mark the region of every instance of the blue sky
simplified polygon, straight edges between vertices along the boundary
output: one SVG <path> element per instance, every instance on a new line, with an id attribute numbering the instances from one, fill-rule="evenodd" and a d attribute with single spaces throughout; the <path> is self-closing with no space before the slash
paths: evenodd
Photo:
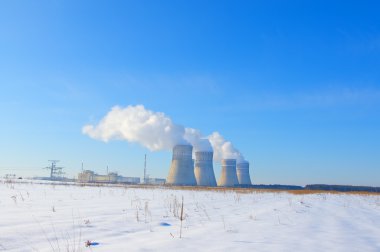
<path id="1" fill-rule="evenodd" d="M 41 168 L 48 165 L 47 159 L 59 159 L 70 177 L 76 175 L 84 161 L 84 167 L 104 174 L 107 164 L 110 169 L 127 176 L 142 176 L 144 153 L 148 153 L 148 172 L 153 177 L 166 177 L 171 159 L 171 152 L 151 152 L 138 145 L 120 141 L 105 143 L 94 140 L 80 132 L 83 125 L 97 122 L 115 105 L 124 106 L 142 104 L 148 109 L 164 112 L 178 124 L 200 129 L 205 135 L 217 130 L 235 145 L 251 163 L 251 175 L 254 183 L 308 184 L 313 183 L 347 184 L 380 186 L 380 27 L 379 2 L 371 1 L 224 1 L 0 1 L 0 110 L 1 114 L 0 147 L 0 174 L 15 173 L 21 175 L 49 175 Z M 220 169 L 216 164 L 215 172 L 218 179 Z"/>

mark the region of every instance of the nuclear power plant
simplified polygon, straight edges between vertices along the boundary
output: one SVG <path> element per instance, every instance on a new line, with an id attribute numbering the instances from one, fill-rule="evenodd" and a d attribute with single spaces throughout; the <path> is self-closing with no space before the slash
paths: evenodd
<path id="1" fill-rule="evenodd" d="M 220 179 L 218 183 L 218 186 L 229 187 L 238 186 L 239 184 L 236 171 L 236 159 L 222 159 L 221 163 L 222 167 L 222 169 Z"/>
<path id="2" fill-rule="evenodd" d="M 242 162 L 238 163 L 237 166 L 236 170 L 238 179 L 239 185 L 245 186 L 253 184 L 251 182 L 249 170 L 249 162 L 245 161 Z"/>
<path id="3" fill-rule="evenodd" d="M 194 173 L 194 162 L 192 158 L 192 151 L 193 147 L 190 145 L 176 145 L 173 149 L 173 153 L 172 160 L 168 177 L 166 183 L 170 185 L 178 185 L 193 186 L 197 185 Z"/>
<path id="4" fill-rule="evenodd" d="M 217 185 L 213 168 L 213 152 L 209 151 L 198 151 L 200 152 L 195 152 L 195 166 L 194 170 L 196 181 L 198 186 L 206 186 L 213 187 L 217 186 Z"/>

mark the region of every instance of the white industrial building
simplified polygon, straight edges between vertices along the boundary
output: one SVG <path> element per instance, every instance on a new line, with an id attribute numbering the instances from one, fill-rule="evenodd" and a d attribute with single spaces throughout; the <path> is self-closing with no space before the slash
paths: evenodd
<path id="1" fill-rule="evenodd" d="M 164 185 L 166 183 L 166 179 L 160 178 L 146 178 L 145 180 L 145 184 L 156 185 Z"/>
<path id="2" fill-rule="evenodd" d="M 90 170 L 86 170 L 78 174 L 78 180 L 79 182 L 88 183 L 120 183 L 135 184 L 139 184 L 140 182 L 140 178 L 138 177 L 125 177 L 121 176 L 116 173 L 112 172 L 107 175 L 100 175 Z"/>
<path id="3" fill-rule="evenodd" d="M 247 186 L 252 185 L 250 177 L 249 168 L 249 162 L 245 161 L 238 163 L 237 166 L 236 170 L 239 183 L 239 185 L 243 186 Z"/>
<path id="4" fill-rule="evenodd" d="M 218 183 L 218 186 L 227 187 L 232 187 L 237 186 L 240 184 L 239 183 L 236 170 L 236 159 L 222 159 L 221 164 L 222 164 L 222 168 L 221 175 L 220 179 Z"/>
<path id="5" fill-rule="evenodd" d="M 194 173 L 194 162 L 192 158 L 192 154 L 193 146 L 189 145 L 176 145 L 173 149 L 173 155 L 170 169 L 166 184 L 175 185 L 194 186 L 197 184 Z"/>
<path id="6" fill-rule="evenodd" d="M 209 151 L 204 151 L 200 152 L 195 152 L 195 158 L 196 156 L 194 171 L 198 187 L 199 186 L 206 186 L 213 187 L 217 186 L 217 185 L 213 168 L 213 152 Z"/>

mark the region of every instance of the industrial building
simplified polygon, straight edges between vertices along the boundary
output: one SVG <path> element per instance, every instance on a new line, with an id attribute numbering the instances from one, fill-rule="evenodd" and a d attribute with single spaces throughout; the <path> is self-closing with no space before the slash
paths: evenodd
<path id="1" fill-rule="evenodd" d="M 86 170 L 78 174 L 78 180 L 79 182 L 88 183 L 120 183 L 135 184 L 139 184 L 140 182 L 140 178 L 138 177 L 125 177 L 121 176 L 116 173 L 112 172 L 107 175 L 101 175 L 97 174 L 90 170 Z"/>
<path id="2" fill-rule="evenodd" d="M 241 186 L 247 186 L 252 185 L 250 177 L 249 168 L 249 162 L 245 161 L 241 162 L 237 164 L 236 172 L 237 170 L 237 175 L 240 187 Z"/>
<path id="3" fill-rule="evenodd" d="M 194 173 L 194 161 L 192 158 L 192 153 L 193 147 L 190 145 L 176 145 L 173 149 L 173 155 L 168 177 L 166 183 L 170 185 L 178 185 L 193 186 L 197 185 L 196 179 Z"/>
<path id="4" fill-rule="evenodd" d="M 164 185 L 166 183 L 166 179 L 158 178 L 146 178 L 145 180 L 145 184 L 154 185 Z"/>
<path id="5" fill-rule="evenodd" d="M 221 163 L 222 167 L 220 179 L 218 183 L 218 186 L 227 187 L 232 187 L 237 186 L 240 184 L 239 183 L 236 170 L 236 159 L 222 159 Z"/>
<path id="6" fill-rule="evenodd" d="M 217 186 L 217 185 L 213 168 L 213 152 L 208 151 L 206 152 L 195 152 L 195 158 L 196 156 L 195 163 L 194 172 L 196 179 L 197 185 L 200 186 L 206 186 L 213 187 Z"/>

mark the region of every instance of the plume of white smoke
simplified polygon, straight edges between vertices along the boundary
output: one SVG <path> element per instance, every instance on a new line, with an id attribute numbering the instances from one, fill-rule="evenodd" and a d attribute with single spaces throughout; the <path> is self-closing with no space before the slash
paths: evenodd
<path id="1" fill-rule="evenodd" d="M 236 149 L 230 141 L 226 141 L 222 135 L 221 135 L 217 132 L 213 132 L 208 138 L 213 148 L 214 152 L 214 159 L 215 161 L 219 161 L 222 159 L 236 159 L 238 164 L 239 163 L 244 162 L 244 158 L 242 154 Z"/>
<path id="2" fill-rule="evenodd" d="M 138 143 L 152 151 L 165 150 L 171 150 L 176 144 L 189 144 L 193 145 L 195 151 L 214 151 L 214 160 L 219 161 L 222 159 L 230 158 L 237 159 L 237 162 L 242 162 L 244 159 L 240 152 L 233 146 L 231 142 L 227 141 L 216 131 L 206 138 L 202 134 L 199 130 L 191 128 L 186 128 L 180 125 L 176 124 L 162 112 L 155 112 L 147 109 L 142 105 L 128 106 L 124 108 L 117 106 L 113 107 L 101 121 L 96 125 L 86 125 L 82 128 L 82 132 L 95 139 L 105 141 L 114 140 L 125 140 L 129 142 L 133 142 Z"/>
<path id="3" fill-rule="evenodd" d="M 208 151 L 212 152 L 213 150 L 209 140 L 203 136 L 201 132 L 199 130 L 191 128 L 185 128 L 185 132 L 184 139 L 190 143 L 192 146 L 193 144 L 194 151 Z"/>
<path id="4" fill-rule="evenodd" d="M 82 128 L 82 132 L 95 139 L 101 140 L 106 142 L 114 139 L 125 140 L 138 143 L 152 151 L 167 149 L 171 149 L 175 144 L 187 144 L 183 137 L 185 131 L 184 127 L 173 123 L 172 120 L 163 113 L 159 112 L 154 112 L 146 109 L 141 105 L 136 106 L 128 106 L 124 108 L 117 106 L 113 107 L 101 121 L 95 126 L 91 125 L 87 125 Z"/>

